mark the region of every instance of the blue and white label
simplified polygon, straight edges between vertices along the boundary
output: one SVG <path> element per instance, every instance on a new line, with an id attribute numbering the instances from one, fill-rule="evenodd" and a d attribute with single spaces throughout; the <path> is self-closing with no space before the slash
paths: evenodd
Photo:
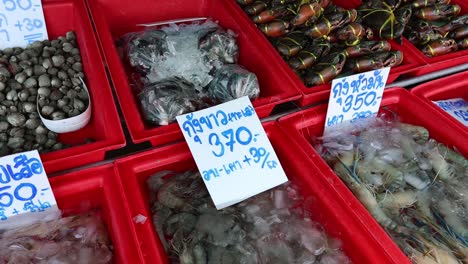
<path id="1" fill-rule="evenodd" d="M 433 102 L 446 112 L 453 117 L 463 124 L 464 126 L 468 126 L 468 101 L 467 101 L 462 98 L 454 98 L 456 99 L 443 100 L 435 101 Z"/>
<path id="2" fill-rule="evenodd" d="M 33 42 L 48 39 L 48 35 L 43 12 L 41 0 L 0 0 L 0 49 L 11 47 L 24 47 Z"/>
<path id="3" fill-rule="evenodd" d="M 9 155 L 0 158 L 0 226 L 11 218 L 15 221 L 16 216 L 28 213 L 32 214 L 44 212 L 50 208 L 56 206 L 56 201 L 54 196 L 38 152 L 35 150 L 32 151 Z"/>
<path id="4" fill-rule="evenodd" d="M 383 93 L 390 70 L 390 67 L 380 69 L 357 74 L 333 80 L 328 106 L 325 124 L 325 133 L 334 127 L 347 123 L 352 123 L 358 120 L 370 117 L 378 113 Z"/>
<path id="5" fill-rule="evenodd" d="M 221 209 L 242 201 L 257 194 L 282 184 L 288 180 L 256 113 L 248 97 L 244 97 L 209 108 L 176 117 L 178 123 L 193 155 L 194 159 L 217 209 Z"/>

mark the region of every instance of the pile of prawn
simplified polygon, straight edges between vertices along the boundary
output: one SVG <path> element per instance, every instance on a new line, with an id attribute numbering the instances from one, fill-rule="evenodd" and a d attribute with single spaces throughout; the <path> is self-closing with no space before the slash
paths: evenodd
<path id="1" fill-rule="evenodd" d="M 429 132 L 423 127 L 399 122 L 393 118 L 377 118 L 364 127 L 356 127 L 343 131 L 336 131 L 317 140 L 315 144 L 316 149 L 348 187 L 411 260 L 415 263 L 468 263 L 468 160 L 455 151 L 436 141 L 429 138 Z"/>
<path id="2" fill-rule="evenodd" d="M 214 206 L 202 178 L 198 172 L 190 171 L 183 173 L 178 173 L 163 171 L 152 176 L 147 180 L 154 226 L 164 247 L 172 263 L 222 264 L 231 263 L 247 264 L 268 263 L 308 264 L 317 263 L 325 264 L 342 263 L 350 263 L 349 259 L 341 250 L 341 243 L 338 239 L 329 238 L 321 226 L 311 220 L 312 213 L 305 208 L 305 198 L 300 195 L 297 187 L 287 183 L 258 195 L 236 205 L 218 211 Z"/>

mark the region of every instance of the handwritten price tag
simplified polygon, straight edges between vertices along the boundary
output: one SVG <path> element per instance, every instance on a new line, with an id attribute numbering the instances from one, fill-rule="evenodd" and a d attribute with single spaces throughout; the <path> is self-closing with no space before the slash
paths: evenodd
<path id="1" fill-rule="evenodd" d="M 454 98 L 456 99 L 442 100 L 438 101 L 434 101 L 434 103 L 444 110 L 446 112 L 466 126 L 468 126 L 468 101 L 466 101 L 462 98 Z"/>
<path id="2" fill-rule="evenodd" d="M 389 67 L 381 69 L 353 75 L 333 80 L 326 118 L 325 133 L 330 130 L 331 127 L 341 124 L 350 122 L 351 123 L 371 116 L 377 113 L 379 109 L 384 89 L 390 69 Z"/>
<path id="3" fill-rule="evenodd" d="M 288 180 L 256 113 L 248 97 L 238 99 L 206 109 L 177 117 L 178 123 L 189 146 L 199 170 L 217 209 L 221 209 L 239 202 L 266 190 L 270 189 L 283 183 Z"/>
<path id="4" fill-rule="evenodd" d="M 43 218 L 47 210 L 56 210 L 56 202 L 37 150 L 26 152 L 11 155 L 0 158 L 0 229 L 6 226 L 10 228 L 29 222 L 33 222 L 37 218 Z"/>
<path id="5" fill-rule="evenodd" d="M 0 49 L 11 47 L 25 47 L 26 45 L 38 40 L 48 39 L 48 36 L 45 22 L 42 7 L 41 0 L 0 0 Z"/>

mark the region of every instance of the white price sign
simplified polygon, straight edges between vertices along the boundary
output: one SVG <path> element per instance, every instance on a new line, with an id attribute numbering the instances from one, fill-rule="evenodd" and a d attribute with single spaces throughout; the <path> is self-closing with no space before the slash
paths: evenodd
<path id="1" fill-rule="evenodd" d="M 386 82 L 389 74 L 390 67 L 380 69 L 357 74 L 333 80 L 332 87 L 329 100 L 325 126 L 325 133 L 335 126 L 346 123 L 350 123 L 372 116 L 378 112 Z"/>
<path id="2" fill-rule="evenodd" d="M 33 42 L 48 39 L 48 35 L 43 12 L 41 0 L 0 0 L 0 49 L 11 47 L 24 47 Z"/>
<path id="3" fill-rule="evenodd" d="M 459 121 L 466 126 L 468 126 L 468 101 L 466 101 L 462 98 L 454 98 L 456 99 L 443 100 L 435 101 L 433 102 L 437 105 L 450 115 Z"/>
<path id="4" fill-rule="evenodd" d="M 56 201 L 37 150 L 9 155 L 0 158 L 0 228 L 7 226 L 10 228 L 21 225 L 28 222 L 32 222 L 38 218 L 42 218 L 52 210 L 55 215 L 56 207 Z"/>
<path id="5" fill-rule="evenodd" d="M 218 210 L 239 202 L 288 181 L 286 176 L 275 152 L 248 97 L 243 97 L 238 99 L 209 108 L 177 117 L 178 123 L 189 146 L 199 170 L 215 205 Z"/>

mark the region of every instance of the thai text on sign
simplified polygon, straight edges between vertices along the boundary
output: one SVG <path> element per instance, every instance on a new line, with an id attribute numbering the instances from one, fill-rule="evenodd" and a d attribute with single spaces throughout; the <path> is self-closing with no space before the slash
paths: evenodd
<path id="1" fill-rule="evenodd" d="M 454 98 L 456 99 L 452 99 L 435 101 L 433 102 L 454 118 L 466 126 L 468 126 L 468 101 L 467 101 L 462 98 Z"/>
<path id="2" fill-rule="evenodd" d="M 48 38 L 47 30 L 44 17 L 41 0 L 0 0 L 0 49 L 12 47 L 24 47 L 35 41 L 40 41 Z"/>
<path id="3" fill-rule="evenodd" d="M 378 112 L 382 98 L 383 93 L 390 69 L 389 67 L 376 70 L 370 71 L 349 76 L 333 80 L 328 106 L 327 114 L 325 124 L 325 132 L 334 126 L 346 123 L 352 123 L 358 120 L 370 117 L 374 115 Z"/>
<path id="4" fill-rule="evenodd" d="M 177 117 L 177 120 L 192 153 L 196 163 L 215 205 L 219 209 L 232 205 L 287 181 L 287 178 L 250 101 L 247 96 L 209 108 Z"/>
<path id="5" fill-rule="evenodd" d="M 9 155 L 0 158 L 0 226 L 11 218 L 27 213 L 41 213 L 51 208 L 56 206 L 56 201 L 51 189 L 49 182 L 37 150 Z"/>

